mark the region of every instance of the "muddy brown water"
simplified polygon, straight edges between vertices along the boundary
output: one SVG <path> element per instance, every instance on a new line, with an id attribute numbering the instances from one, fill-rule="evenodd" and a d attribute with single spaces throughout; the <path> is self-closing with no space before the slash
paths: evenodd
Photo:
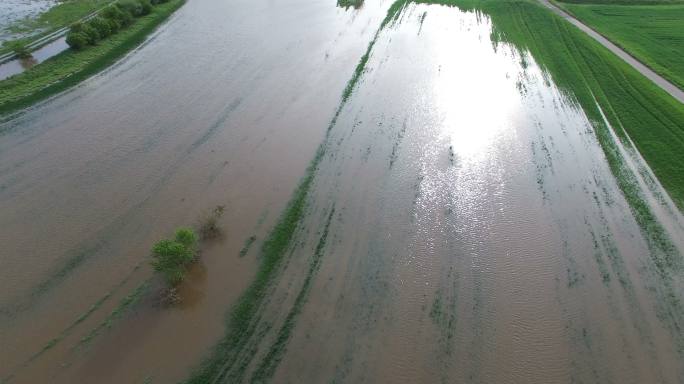
<path id="1" fill-rule="evenodd" d="M 103 74 L 1 126 L 0 153 L 0 223 L 4 227 L 0 239 L 6 246 L 0 254 L 0 377 L 16 382 L 141 382 L 149 377 L 162 382 L 181 380 L 223 333 L 225 311 L 252 278 L 256 262 L 254 250 L 243 258 L 237 257 L 247 237 L 257 235 L 255 250 L 287 202 L 321 140 L 344 87 L 384 11 L 385 2 L 367 6 L 364 14 L 338 8 L 326 2 L 291 2 L 191 0 L 140 49 Z M 202 252 L 207 274 L 197 288 L 201 293 L 195 306 L 169 311 L 141 309 L 84 347 L 79 341 L 106 318 L 122 299 L 152 275 L 145 261 L 153 243 L 179 226 L 192 224 L 217 205 L 227 206 L 221 222 L 226 237 Z M 111 291 L 112 296 L 54 347 L 27 364 L 30 359 Z"/>
<path id="2" fill-rule="evenodd" d="M 248 343 L 250 356 L 243 381 L 256 378 L 306 280 L 316 248 L 324 238 L 320 264 L 271 378 L 271 382 L 356 382 L 677 383 L 684 379 L 684 364 L 668 323 L 657 315 L 659 278 L 649 269 L 649 249 L 612 176 L 589 121 L 570 96 L 561 91 L 527 53 L 490 41 L 491 23 L 485 15 L 439 6 L 411 5 L 379 35 L 361 79 L 327 137 L 325 132 L 345 85 L 391 3 L 366 1 L 360 10 L 342 10 L 329 1 L 285 2 L 193 0 L 188 2 L 149 42 L 107 72 L 1 126 L 0 150 L 0 242 L 4 245 L 0 261 L 0 376 L 11 382 L 176 382 L 186 377 L 224 332 L 224 313 L 249 283 L 257 266 L 258 246 L 281 213 L 321 141 L 326 146 L 291 253 L 262 310 L 269 330 Z M 87 343 L 80 341 L 107 318 L 119 301 L 153 276 L 145 262 L 150 245 L 176 227 L 193 222 L 219 204 L 225 204 L 224 236 L 203 245 L 202 259 L 182 288 L 183 305 L 161 310 L 149 295 Z M 684 232 L 682 218 L 657 185 L 643 183 L 644 193 L 681 251 Z M 634 169 L 647 169 L 636 153 L 624 148 Z M 252 234 L 258 241 L 244 258 L 238 253 Z M 101 305 L 73 328 L 69 326 L 105 296 Z M 58 344 L 30 359 L 61 334 Z M 672 284 L 681 289 L 681 275 Z"/>

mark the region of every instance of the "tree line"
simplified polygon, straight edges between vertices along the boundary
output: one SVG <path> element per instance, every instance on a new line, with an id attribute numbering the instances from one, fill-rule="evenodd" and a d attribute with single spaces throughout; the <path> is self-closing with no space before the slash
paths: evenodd
<path id="1" fill-rule="evenodd" d="M 167 2 L 170 0 L 121 0 L 112 4 L 104 9 L 96 16 L 87 21 L 73 24 L 66 36 L 66 42 L 72 49 L 79 50 L 91 45 L 95 45 L 99 41 L 109 36 L 114 34 L 133 23 L 135 19 L 149 14 L 155 5 Z"/>

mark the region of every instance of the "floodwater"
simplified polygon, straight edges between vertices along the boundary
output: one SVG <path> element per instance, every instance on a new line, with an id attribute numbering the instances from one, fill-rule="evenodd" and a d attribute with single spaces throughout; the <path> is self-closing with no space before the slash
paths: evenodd
<path id="1" fill-rule="evenodd" d="M 34 18 L 40 14 L 48 10 L 53 6 L 58 3 L 58 0 L 3 0 L 0 4 L 0 45 L 5 41 L 26 36 L 26 32 L 21 32 L 13 31 L 11 27 L 15 25 L 23 19 Z"/>
<path id="2" fill-rule="evenodd" d="M 642 271 L 649 262 L 649 251 L 616 185 L 587 118 L 577 106 L 557 89 L 529 55 L 505 44 L 494 45 L 490 40 L 491 26 L 486 16 L 438 6 L 421 5 L 408 8 L 394 27 L 381 33 L 367 68 L 368 73 L 330 135 L 328 155 L 320 166 L 311 221 L 312 242 L 318 241 L 314 229 L 330 209 L 336 209 L 329 244 L 308 301 L 273 382 L 479 382 L 556 383 L 579 382 L 681 382 L 684 364 L 667 326 L 656 317 L 655 298 L 648 291 L 655 278 Z M 681 216 L 662 217 L 673 224 L 673 236 L 682 239 Z M 296 265 L 283 276 L 295 275 Z"/>
<path id="3" fill-rule="evenodd" d="M 345 382 L 676 383 L 684 380 L 681 335 L 674 334 L 683 315 L 660 300 L 662 291 L 682 299 L 682 273 L 665 280 L 652 269 L 649 247 L 611 173 L 590 122 L 568 92 L 560 90 L 527 52 L 491 40 L 492 25 L 487 15 L 434 5 L 410 5 L 378 34 L 358 84 L 327 132 L 345 86 L 391 3 L 366 1 L 359 10 L 336 8 L 334 2 L 290 0 L 286 2 L 192 0 L 137 51 L 106 72 L 0 126 L 0 242 L 4 244 L 0 260 L 0 377 L 14 383 L 61 382 L 176 382 L 186 377 L 224 333 L 224 315 L 250 281 L 257 267 L 259 246 L 283 210 L 321 142 L 323 153 L 291 251 L 260 312 L 259 333 L 245 345 L 243 381 L 264 379 L 262 367 L 272 368 L 266 378 L 274 382 Z M 174 309 L 159 308 L 154 292 L 158 285 L 145 261 L 151 244 L 177 227 L 193 223 L 217 205 L 226 205 L 222 237 L 203 244 L 202 259 L 180 291 L 185 301 Z M 679 251 L 684 248 L 683 218 L 666 198 L 647 199 Z M 110 326 L 99 327 L 123 299 L 146 281 L 153 288 Z M 648 172 L 638 154 L 624 148 L 631 167 Z M 658 185 L 642 183 L 645 196 L 664 194 Z M 250 235 L 258 240 L 243 258 L 238 256 Z M 181 48 L 188 60 L 175 58 Z"/>
<path id="4" fill-rule="evenodd" d="M 21 73 L 25 70 L 50 58 L 64 51 L 69 48 L 65 37 L 62 37 L 45 45 L 31 53 L 31 57 L 27 59 L 16 59 L 0 64 L 0 80 L 3 80 L 11 76 Z"/>

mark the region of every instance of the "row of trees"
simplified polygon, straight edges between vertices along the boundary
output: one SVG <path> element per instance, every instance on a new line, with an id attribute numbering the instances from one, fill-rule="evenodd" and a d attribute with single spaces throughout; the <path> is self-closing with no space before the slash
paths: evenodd
<path id="1" fill-rule="evenodd" d="M 85 22 L 73 24 L 67 34 L 66 39 L 67 44 L 73 49 L 79 50 L 89 45 L 94 45 L 99 41 L 115 33 L 133 23 L 134 19 L 149 14 L 152 10 L 153 5 L 167 2 L 168 0 L 120 0 L 109 6 L 103 10 L 96 16 Z"/>

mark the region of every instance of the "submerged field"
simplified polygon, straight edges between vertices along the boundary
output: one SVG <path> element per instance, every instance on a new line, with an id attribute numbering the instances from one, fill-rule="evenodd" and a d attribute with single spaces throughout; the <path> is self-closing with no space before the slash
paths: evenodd
<path id="1" fill-rule="evenodd" d="M 519 382 L 624 381 L 628 380 L 677 382 L 684 372 L 681 362 L 684 341 L 678 330 L 684 318 L 677 287 L 682 284 L 681 214 L 656 183 L 628 139 L 654 122 L 635 118 L 649 108 L 634 109 L 645 95 L 664 104 L 661 111 L 672 119 L 658 125 L 658 135 L 676 135 L 671 157 L 682 144 L 679 123 L 684 120 L 681 106 L 570 26 L 532 2 L 454 1 L 451 8 L 394 2 L 347 85 L 326 139 L 273 235 L 281 237 L 277 251 L 267 239 L 258 280 L 238 303 L 228 321 L 228 336 L 188 382 L 360 382 L 364 381 L 421 382 L 452 381 Z M 639 345 L 669 339 L 668 352 L 651 354 Z M 606 294 L 587 303 L 576 298 L 599 290 Z M 279 283 L 274 268 L 286 263 Z M 306 217 L 300 210 L 304 197 L 309 200 Z M 629 240 L 628 231 L 638 230 L 639 241 Z M 270 299 L 266 279 L 274 280 Z M 650 295 L 650 309 L 641 300 Z"/>
<path id="2" fill-rule="evenodd" d="M 562 6 L 579 19 L 620 46 L 632 55 L 684 90 L 684 21 L 684 3 L 672 3 L 674 4 L 640 5 L 580 4 L 566 4 Z"/>
<path id="3" fill-rule="evenodd" d="M 195 0 L 135 54 L 77 88 L 0 126 L 0 222 L 8 255 L 0 275 L 0 344 L 12 346 L 0 352 L 0 378 L 11 382 L 278 383 L 474 382 L 509 383 L 591 382 L 612 383 L 678 383 L 684 381 L 684 296 L 684 221 L 680 209 L 684 201 L 684 107 L 589 38 L 534 1 L 456 0 L 381 3 L 367 0 L 357 8 L 322 1 Z M 160 309 L 147 257 L 151 244 L 216 205 L 225 205 L 222 236 L 205 246 L 199 263 L 181 287 L 182 305 Z"/>

